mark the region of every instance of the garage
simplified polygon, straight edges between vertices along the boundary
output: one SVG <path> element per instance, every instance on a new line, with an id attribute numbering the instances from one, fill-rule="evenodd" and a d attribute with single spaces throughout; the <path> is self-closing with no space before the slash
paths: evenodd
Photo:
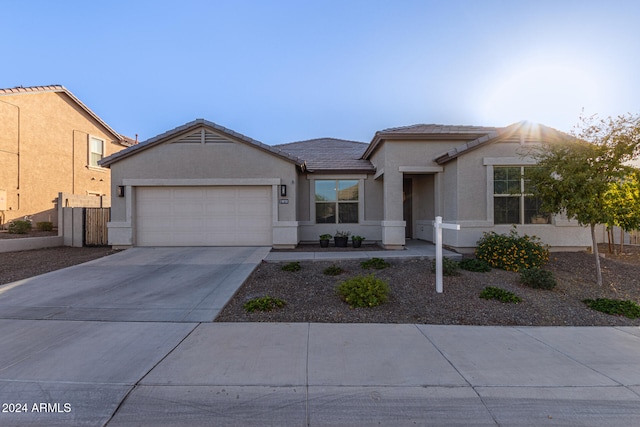
<path id="1" fill-rule="evenodd" d="M 163 187 L 137 187 L 135 202 L 136 246 L 271 246 L 273 238 L 272 225 L 272 186 L 237 186 Z"/>

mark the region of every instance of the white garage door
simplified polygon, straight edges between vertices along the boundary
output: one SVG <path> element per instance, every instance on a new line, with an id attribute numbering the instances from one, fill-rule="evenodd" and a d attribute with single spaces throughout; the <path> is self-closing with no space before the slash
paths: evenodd
<path id="1" fill-rule="evenodd" d="M 258 245 L 270 246 L 272 242 L 272 207 L 270 186 L 222 186 L 220 187 L 138 187 L 136 193 L 136 234 L 138 246 L 245 246 Z"/>

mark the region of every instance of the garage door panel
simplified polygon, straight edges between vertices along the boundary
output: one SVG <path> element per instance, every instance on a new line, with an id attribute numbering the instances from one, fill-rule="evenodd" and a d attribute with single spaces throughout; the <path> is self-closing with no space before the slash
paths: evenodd
<path id="1" fill-rule="evenodd" d="M 230 187 L 142 187 L 136 189 L 136 212 L 137 246 L 209 246 L 272 245 L 272 215 L 271 186 L 248 187 L 244 186 Z"/>

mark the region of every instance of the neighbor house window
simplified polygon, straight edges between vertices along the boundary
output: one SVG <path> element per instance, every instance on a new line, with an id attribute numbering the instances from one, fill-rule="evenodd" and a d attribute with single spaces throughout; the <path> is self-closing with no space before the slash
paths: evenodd
<path id="1" fill-rule="evenodd" d="M 494 167 L 493 179 L 494 185 L 494 224 L 548 224 L 550 221 L 550 216 L 542 211 L 540 207 L 541 204 L 539 199 L 531 195 L 531 186 L 530 181 L 527 177 L 531 167 Z"/>
<path id="2" fill-rule="evenodd" d="M 104 157 L 104 141 L 100 139 L 93 137 L 89 137 L 89 166 L 99 167 L 98 162 L 100 160 Z"/>
<path id="3" fill-rule="evenodd" d="M 359 199 L 359 180 L 315 180 L 315 193 L 316 223 L 358 223 Z"/>

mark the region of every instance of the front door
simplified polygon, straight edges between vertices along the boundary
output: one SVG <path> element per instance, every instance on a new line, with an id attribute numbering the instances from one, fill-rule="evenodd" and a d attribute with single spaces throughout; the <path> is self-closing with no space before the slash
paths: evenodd
<path id="1" fill-rule="evenodd" d="M 412 228 L 412 178 L 403 178 L 403 219 L 406 223 L 405 230 L 405 238 L 412 238 L 413 233 Z"/>

